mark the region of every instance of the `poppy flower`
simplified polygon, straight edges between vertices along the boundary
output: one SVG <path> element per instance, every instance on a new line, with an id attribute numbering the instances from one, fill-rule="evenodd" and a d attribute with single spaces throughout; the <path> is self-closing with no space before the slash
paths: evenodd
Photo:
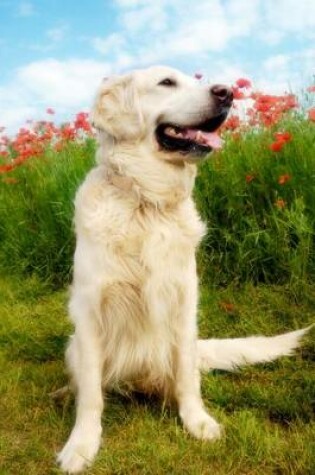
<path id="1" fill-rule="evenodd" d="M 47 108 L 46 111 L 47 114 L 54 115 L 55 114 L 55 110 L 51 108 Z"/>
<path id="2" fill-rule="evenodd" d="M 315 85 L 308 87 L 307 90 L 308 92 L 313 93 L 315 92 Z"/>
<path id="3" fill-rule="evenodd" d="M 281 151 L 283 147 L 285 144 L 286 143 L 292 140 L 292 134 L 291 134 L 288 132 L 278 132 L 274 134 L 275 140 L 269 147 L 272 151 L 277 152 Z"/>
<path id="4" fill-rule="evenodd" d="M 252 182 L 255 178 L 255 176 L 253 175 L 247 174 L 249 175 L 246 175 L 245 179 L 248 184 Z"/>
<path id="5" fill-rule="evenodd" d="M 14 165 L 12 164 L 7 164 L 5 165 L 0 165 L 0 173 L 5 173 L 14 169 Z"/>
<path id="6" fill-rule="evenodd" d="M 240 89 L 236 86 L 232 86 L 233 98 L 237 100 L 240 100 L 245 98 L 246 97 L 242 91 L 240 91 Z"/>
<path id="7" fill-rule="evenodd" d="M 292 140 L 292 134 L 291 134 L 288 132 L 277 132 L 279 133 L 275 133 L 274 136 L 277 142 L 278 141 L 288 142 Z"/>
<path id="8" fill-rule="evenodd" d="M 292 177 L 288 174 L 284 174 L 284 175 L 279 176 L 278 180 L 278 184 L 283 185 L 287 183 L 287 182 L 291 180 Z"/>
<path id="9" fill-rule="evenodd" d="M 242 78 L 241 78 L 236 81 L 236 85 L 240 88 L 251 88 L 252 84 L 251 83 L 248 79 Z"/>
<path id="10" fill-rule="evenodd" d="M 91 130 L 91 126 L 89 122 L 88 123 L 88 118 L 89 114 L 84 112 L 81 112 L 76 115 L 76 118 L 74 122 L 74 126 L 76 130 L 77 130 L 81 129 L 87 131 L 85 132 L 90 132 Z"/>
<path id="11" fill-rule="evenodd" d="M 228 313 L 232 313 L 235 309 L 235 305 L 233 303 L 229 302 L 220 301 L 219 305 L 221 308 L 223 310 Z"/>
<path id="12" fill-rule="evenodd" d="M 270 144 L 269 148 L 274 152 L 280 152 L 285 144 L 285 143 L 286 142 L 278 140 L 280 141 L 276 141 L 271 144 Z"/>
<path id="13" fill-rule="evenodd" d="M 275 206 L 280 209 L 282 209 L 286 206 L 286 202 L 282 199 L 278 199 L 275 203 Z"/>
<path id="14" fill-rule="evenodd" d="M 238 128 L 241 124 L 241 122 L 239 116 L 235 115 L 231 115 L 225 122 L 222 127 L 222 129 L 227 130 L 234 130 Z"/>
<path id="15" fill-rule="evenodd" d="M 309 120 L 310 120 L 314 122 L 315 122 L 315 107 L 311 108 L 308 112 L 308 116 Z"/>

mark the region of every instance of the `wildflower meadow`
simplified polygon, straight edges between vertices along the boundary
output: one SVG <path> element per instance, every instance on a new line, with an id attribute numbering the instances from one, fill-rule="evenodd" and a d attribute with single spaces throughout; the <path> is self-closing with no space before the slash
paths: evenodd
<path id="1" fill-rule="evenodd" d="M 230 116 L 220 130 L 225 146 L 198 165 L 198 175 L 194 193 L 197 206 L 208 229 L 198 254 L 200 282 L 199 330 L 202 337 L 225 337 L 280 333 L 309 325 L 315 321 L 315 290 L 313 284 L 315 273 L 315 85 L 311 85 L 298 96 L 291 94 L 275 95 L 256 91 L 247 78 L 240 78 L 233 87 L 235 101 Z M 54 121 L 55 110 L 47 108 L 45 121 L 29 122 L 13 137 L 6 134 L 5 123 L 0 129 L 0 349 L 1 372 L 0 385 L 0 475 L 16 475 L 26 470 L 31 475 L 48 475 L 60 473 L 55 464 L 55 455 L 68 435 L 73 422 L 74 402 L 71 395 L 58 402 L 48 395 L 68 382 L 63 361 L 66 343 L 72 329 L 67 317 L 68 287 L 71 281 L 72 257 L 74 249 L 73 202 L 76 190 L 94 163 L 96 140 L 86 112 L 79 112 L 72 122 L 57 125 Z M 311 475 L 315 473 L 314 370 L 314 339 L 312 331 L 294 357 L 232 373 L 214 372 L 204 376 L 202 386 L 203 398 L 209 410 L 226 428 L 225 438 L 212 444 L 193 440 L 180 428 L 177 412 L 155 400 L 138 396 L 108 395 L 104 421 L 106 441 L 90 475 L 121 474 Z"/>
<path id="2" fill-rule="evenodd" d="M 199 257 L 202 276 L 212 282 L 223 284 L 238 280 L 270 283 L 303 282 L 313 278 L 315 267 L 315 162 L 315 86 L 310 86 L 304 94 L 304 101 L 309 106 L 302 108 L 295 94 L 287 94 L 279 96 L 253 91 L 249 80 L 240 78 L 233 87 L 234 109 L 220 131 L 226 141 L 223 150 L 210 156 L 200 167 L 195 193 L 198 207 L 208 226 L 208 234 L 202 245 Z M 89 169 L 93 166 L 96 144 L 87 113 L 82 112 L 77 114 L 73 122 L 56 126 L 52 120 L 30 123 L 12 138 L 5 135 L 5 127 L 0 128 L 0 206 L 1 266 L 11 272 L 35 274 L 60 286 L 69 283 L 74 242 L 72 226 L 73 200 L 76 189 Z M 245 113 L 239 114 L 240 103 L 246 103 Z M 47 108 L 47 117 L 53 119 L 54 109 Z"/>

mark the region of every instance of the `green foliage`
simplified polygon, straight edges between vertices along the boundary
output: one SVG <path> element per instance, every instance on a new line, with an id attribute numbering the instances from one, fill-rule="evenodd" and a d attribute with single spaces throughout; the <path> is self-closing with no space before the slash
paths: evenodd
<path id="1" fill-rule="evenodd" d="M 237 139 L 230 137 L 223 151 L 218 155 L 206 161 L 200 166 L 195 193 L 197 204 L 203 218 L 208 223 L 208 233 L 203 243 L 200 254 L 200 267 L 204 277 L 222 285 L 234 281 L 245 281 L 279 283 L 289 282 L 294 285 L 314 277 L 315 249 L 315 130 L 314 124 L 301 119 L 284 121 L 278 129 L 292 133 L 292 140 L 286 144 L 280 152 L 271 151 L 269 146 L 273 141 L 271 130 L 258 132 L 254 130 Z M 284 178 L 285 183 L 279 183 L 280 176 Z"/>
<path id="2" fill-rule="evenodd" d="M 249 280 L 255 282 L 288 283 L 299 287 L 315 276 L 315 128 L 313 123 L 296 116 L 279 123 L 276 130 L 290 132 L 292 140 L 284 145 L 280 152 L 271 151 L 269 146 L 273 141 L 273 130 L 251 130 L 237 139 L 228 136 L 223 151 L 212 155 L 200 165 L 194 195 L 199 209 L 209 228 L 199 253 L 199 269 L 204 281 L 226 284 L 237 281 L 242 282 Z M 69 282 L 74 246 L 74 235 L 72 227 L 74 192 L 94 162 L 95 144 L 91 138 L 82 143 L 70 143 L 61 153 L 47 150 L 44 156 L 32 159 L 3 177 L 0 183 L 0 247 L 1 267 L 9 272 L 29 274 L 35 273 L 56 285 L 63 285 Z M 6 177 L 16 179 L 17 183 L 5 182 Z M 281 176 L 286 178 L 284 184 L 278 183 Z"/>
<path id="3" fill-rule="evenodd" d="M 48 149 L 45 154 L 39 158 L 33 158 L 10 174 L 16 182 L 0 181 L 0 215 L 1 267 L 5 270 L 15 273 L 30 274 L 35 273 L 45 280 L 49 281 L 54 285 L 62 285 L 69 281 L 74 247 L 74 235 L 72 227 L 73 211 L 73 201 L 76 190 L 88 170 L 93 165 L 95 150 L 95 142 L 88 138 L 83 144 L 69 143 L 62 151 L 58 153 Z"/>

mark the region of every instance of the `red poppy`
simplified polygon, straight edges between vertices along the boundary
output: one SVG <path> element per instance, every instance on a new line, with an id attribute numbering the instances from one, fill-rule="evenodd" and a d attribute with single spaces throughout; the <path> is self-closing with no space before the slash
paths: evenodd
<path id="1" fill-rule="evenodd" d="M 47 108 L 46 111 L 47 114 L 54 115 L 55 114 L 55 110 L 51 108 Z"/>
<path id="2" fill-rule="evenodd" d="M 278 132 L 274 134 L 275 139 L 278 141 L 288 142 L 292 140 L 292 134 L 291 134 L 288 132 Z"/>
<path id="3" fill-rule="evenodd" d="M 7 164 L 5 165 L 0 165 L 0 173 L 5 173 L 14 169 L 14 165 L 12 164 Z"/>
<path id="4" fill-rule="evenodd" d="M 239 116 L 235 115 L 231 115 L 225 122 L 222 127 L 223 130 L 234 130 L 238 128 L 241 124 L 241 122 Z"/>
<path id="5" fill-rule="evenodd" d="M 283 147 L 285 144 L 285 142 L 283 141 L 276 141 L 271 144 L 270 145 L 269 147 L 272 151 L 277 152 L 281 151 Z"/>
<path id="6" fill-rule="evenodd" d="M 247 183 L 251 183 L 255 178 L 255 176 L 253 175 L 248 174 L 248 176 L 247 174 L 245 178 L 246 182 Z"/>
<path id="7" fill-rule="evenodd" d="M 242 78 L 241 78 L 236 81 L 236 85 L 240 88 L 251 88 L 252 84 L 251 83 L 248 79 Z"/>
<path id="8" fill-rule="evenodd" d="M 220 301 L 222 302 L 218 303 L 222 310 L 226 311 L 228 313 L 232 313 L 235 309 L 235 305 L 233 303 L 229 302 Z"/>
<path id="9" fill-rule="evenodd" d="M 309 120 L 310 120 L 314 122 L 315 122 L 315 107 L 311 108 L 308 112 L 308 116 Z"/>
<path id="10" fill-rule="evenodd" d="M 88 118 L 89 114 L 84 112 L 81 112 L 76 115 L 76 118 L 74 124 L 76 130 L 81 129 L 87 132 L 91 132 L 91 126 L 89 122 L 88 123 Z"/>
<path id="11" fill-rule="evenodd" d="M 286 206 L 286 202 L 282 199 L 278 199 L 275 203 L 275 206 L 280 209 L 282 209 Z"/>
<path id="12" fill-rule="evenodd" d="M 232 86 L 233 98 L 237 100 L 244 99 L 246 97 L 242 91 L 240 91 L 240 89 L 236 86 Z"/>
<path id="13" fill-rule="evenodd" d="M 281 185 L 287 184 L 286 183 L 291 180 L 292 177 L 288 174 L 286 174 L 279 176 L 278 181 L 278 183 Z"/>
<path id="14" fill-rule="evenodd" d="M 309 87 L 308 86 L 307 91 L 312 93 L 315 92 L 315 85 Z"/>

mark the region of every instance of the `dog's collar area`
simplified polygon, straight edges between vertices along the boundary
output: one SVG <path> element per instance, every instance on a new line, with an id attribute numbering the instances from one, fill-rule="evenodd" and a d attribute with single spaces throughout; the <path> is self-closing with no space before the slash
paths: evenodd
<path id="1" fill-rule="evenodd" d="M 129 177 L 120 175 L 114 171 L 112 170 L 108 170 L 107 173 L 107 178 L 109 183 L 119 189 L 125 192 L 132 192 L 134 183 L 133 179 Z"/>
<path id="2" fill-rule="evenodd" d="M 144 196 L 140 191 L 139 187 L 133 178 L 121 175 L 117 172 L 113 170 L 107 170 L 107 180 L 110 185 L 121 191 L 127 196 L 124 197 L 132 198 L 136 202 L 138 207 L 143 210 L 144 208 L 157 209 L 162 209 L 167 210 L 172 209 L 177 206 L 177 204 L 171 203 L 160 203 L 151 201 Z"/>

